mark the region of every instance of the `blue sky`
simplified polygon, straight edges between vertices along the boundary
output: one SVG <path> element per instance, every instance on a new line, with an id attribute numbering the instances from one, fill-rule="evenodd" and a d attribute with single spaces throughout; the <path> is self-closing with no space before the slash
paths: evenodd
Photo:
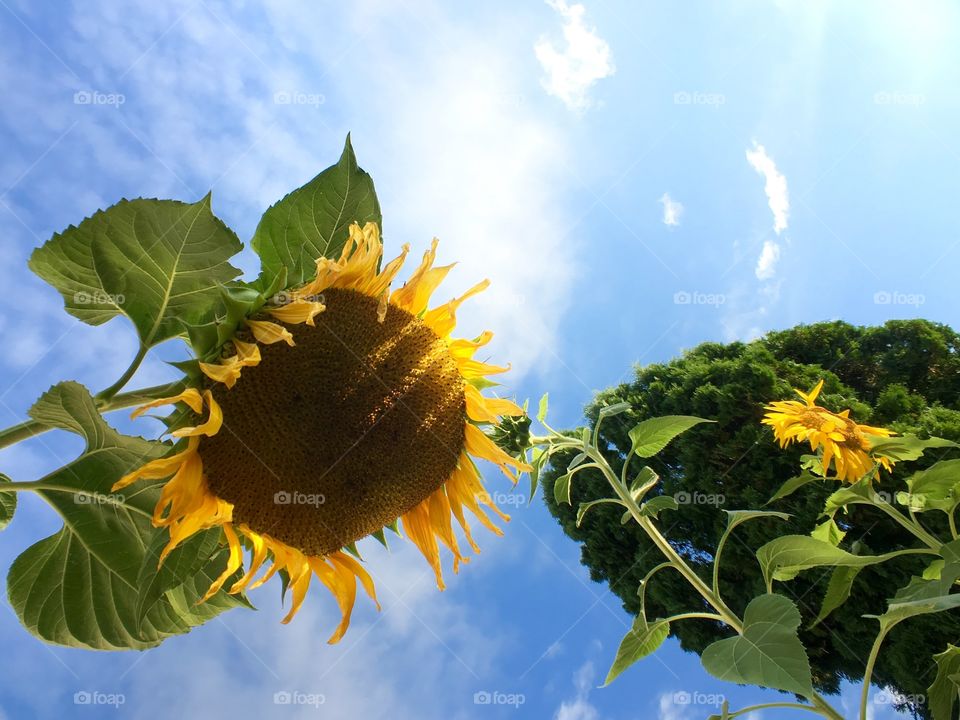
<path id="1" fill-rule="evenodd" d="M 197 199 L 212 188 L 214 211 L 247 240 L 266 207 L 337 159 L 346 131 L 379 190 L 389 253 L 409 241 L 417 253 L 436 234 L 443 259 L 461 261 L 444 290 L 451 294 L 486 276 L 494 286 L 461 313 L 466 336 L 487 327 L 497 332 L 491 356 L 514 364 L 509 388 L 521 399 L 551 392 L 554 423 L 573 426 L 594 392 L 628 377 L 633 363 L 663 361 L 702 341 L 746 339 L 798 323 L 840 318 L 857 324 L 919 316 L 956 325 L 958 113 L 958 8 L 948 2 L 824 2 L 631 3 L 606 0 L 461 3 L 360 0 L 352 3 L 232 2 L 228 0 L 36 3 L 0 0 L 0 229 L 3 342 L 0 423 L 17 423 L 40 392 L 61 379 L 77 379 L 97 391 L 116 378 L 135 352 L 135 335 L 122 319 L 91 329 L 63 314 L 59 296 L 25 269 L 29 252 L 52 234 L 125 196 Z M 437 594 L 429 569 L 408 544 L 366 553 L 385 608 L 380 614 L 360 601 L 350 632 L 336 648 L 323 643 L 337 616 L 333 601 L 317 591 L 293 624 L 283 627 L 276 585 L 254 593 L 258 613 L 235 612 L 146 654 L 101 654 L 43 646 L 21 629 L 4 599 L 0 611 L 0 717 L 164 717 L 169 716 L 512 718 L 693 720 L 712 713 L 711 696 L 724 693 L 735 706 L 778 696 L 716 682 L 672 642 L 606 689 L 597 689 L 630 618 L 579 564 L 579 547 L 565 539 L 542 505 L 515 494 L 505 500 L 513 516 L 504 538 L 483 537 L 483 553 Z M 17 480 L 33 480 L 78 452 L 74 439 L 51 434 L 3 452 L 0 467 Z M 0 566 L 60 525 L 48 508 L 27 498 L 0 540 Z M 145 386 L 174 376 L 162 361 L 184 356 L 173 343 L 156 350 L 133 382 Z M 123 695 L 123 707 L 76 705 L 74 695 L 84 691 Z M 480 691 L 523 696 L 522 706 L 475 704 Z M 277 705 L 278 691 L 323 697 L 323 705 Z M 158 432 L 118 414 L 110 419 L 127 430 Z M 237 263 L 252 275 L 257 259 L 246 250 Z M 882 701 L 871 706 L 876 719 L 896 717 Z M 501 477 L 487 471 L 490 490 L 508 491 Z"/>

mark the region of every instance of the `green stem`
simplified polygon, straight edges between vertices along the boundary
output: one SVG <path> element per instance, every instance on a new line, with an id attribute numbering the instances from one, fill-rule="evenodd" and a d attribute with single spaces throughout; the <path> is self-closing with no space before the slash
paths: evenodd
<path id="1" fill-rule="evenodd" d="M 99 393 L 96 397 L 97 399 L 108 400 L 118 393 L 118 391 L 123 388 L 136 372 L 145 358 L 150 348 L 146 345 L 141 343 L 137 353 L 130 365 L 127 369 L 115 383 Z"/>
<path id="2" fill-rule="evenodd" d="M 951 535 L 954 540 L 960 539 L 958 536 L 957 526 L 955 520 L 955 508 L 949 512 L 948 517 L 949 528 Z"/>
<path id="3" fill-rule="evenodd" d="M 719 614 L 713 613 L 690 612 L 688 613 L 682 613 L 666 618 L 671 622 L 689 619 L 707 619 L 715 621 L 726 622 L 725 618 Z"/>
<path id="4" fill-rule="evenodd" d="M 148 400 L 176 394 L 185 387 L 183 381 L 178 381 L 166 384 L 154 386 L 116 395 L 111 398 L 96 401 L 98 410 L 102 413 L 134 406 Z M 34 420 L 28 421 L 0 430 L 0 450 L 54 428 L 50 425 Z"/>
<path id="5" fill-rule="evenodd" d="M 886 628 L 882 627 L 875 640 L 864 672 L 863 685 L 861 693 L 860 714 L 859 713 L 860 720 L 866 720 L 867 716 L 867 707 L 873 670 L 878 657 L 880 648 L 884 639 L 892 626 Z"/>
<path id="6" fill-rule="evenodd" d="M 786 702 L 775 702 L 748 706 L 727 715 L 728 718 L 732 719 L 748 713 L 765 709 L 793 709 L 802 710 L 822 714 L 820 710 L 805 704 Z"/>
<path id="7" fill-rule="evenodd" d="M 932 549 L 939 551 L 942 547 L 943 543 L 929 533 L 918 524 L 911 522 L 893 507 L 888 503 L 877 496 L 874 496 L 874 505 L 893 519 L 922 542 Z"/>

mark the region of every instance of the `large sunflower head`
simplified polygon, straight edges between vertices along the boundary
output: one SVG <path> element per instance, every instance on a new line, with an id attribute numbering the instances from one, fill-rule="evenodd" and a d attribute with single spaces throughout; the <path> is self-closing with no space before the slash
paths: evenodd
<path id="1" fill-rule="evenodd" d="M 244 564 L 244 549 L 251 555 L 244 575 L 227 589 L 232 593 L 259 586 L 279 570 L 286 573 L 293 598 L 285 623 L 299 610 L 313 575 L 331 590 L 340 606 L 343 620 L 329 641 L 337 642 L 348 626 L 358 580 L 375 602 L 373 580 L 354 556 L 354 542 L 371 534 L 381 538 L 384 527 L 401 529 L 428 559 L 443 590 L 439 543 L 451 551 L 455 572 L 465 559 L 451 521 L 455 518 L 472 550 L 478 551 L 463 509 L 496 534 L 502 534 L 481 506 L 508 520 L 492 503 L 471 456 L 495 462 L 512 479 L 528 467 L 501 450 L 479 427 L 524 412 L 511 401 L 483 396 L 487 376 L 508 370 L 473 358 L 492 337 L 488 331 L 474 340 L 452 338 L 458 306 L 488 285 L 485 280 L 458 298 L 430 309 L 430 296 L 453 266 L 434 267 L 436 240 L 408 281 L 395 291 L 390 288 L 410 248 L 381 268 L 382 248 L 376 224 L 353 225 L 339 260 L 319 259 L 314 280 L 285 292 L 244 323 L 214 362 L 200 362 L 201 379 L 179 395 L 146 404 L 134 413 L 167 404 L 182 408 L 171 435 L 182 440 L 173 454 L 145 465 L 118 481 L 115 490 L 141 479 L 167 479 L 154 513 L 154 523 L 169 529 L 169 541 L 160 560 L 195 532 L 221 526 L 229 551 L 227 566 L 203 599 L 213 596 Z M 270 567 L 255 580 L 262 566 Z"/>
<path id="2" fill-rule="evenodd" d="M 838 479 L 849 482 L 856 482 L 873 469 L 878 463 L 890 472 L 894 460 L 884 456 L 871 454 L 871 443 L 867 436 L 888 437 L 894 433 L 886 429 L 858 424 L 849 417 L 849 409 L 836 414 L 816 404 L 816 400 L 823 386 L 822 378 L 808 394 L 796 389 L 803 402 L 793 400 L 772 402 L 764 408 L 769 411 L 764 416 L 763 423 L 772 426 L 776 438 L 782 448 L 796 441 L 807 441 L 815 452 L 822 447 L 821 465 L 825 477 L 833 462 Z"/>

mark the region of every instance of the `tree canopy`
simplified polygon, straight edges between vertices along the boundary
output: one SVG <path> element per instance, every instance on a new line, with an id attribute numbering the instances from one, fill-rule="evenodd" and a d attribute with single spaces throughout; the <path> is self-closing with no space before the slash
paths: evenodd
<path id="1" fill-rule="evenodd" d="M 762 508 L 785 480 L 798 474 L 799 457 L 810 449 L 796 446 L 781 451 L 761 421 L 766 402 L 794 397 L 793 388 L 808 390 L 822 377 L 826 384 L 818 402 L 835 412 L 847 408 L 858 422 L 960 441 L 960 336 L 947 326 L 922 320 L 891 321 L 877 327 L 858 327 L 842 322 L 818 323 L 775 332 L 748 343 L 704 343 L 669 362 L 636 368 L 634 381 L 601 391 L 584 413 L 592 428 L 602 406 L 627 401 L 631 410 L 602 424 L 601 447 L 608 443 L 610 461 L 617 467 L 631 445 L 626 432 L 639 420 L 664 415 L 693 415 L 717 421 L 697 426 L 674 441 L 650 464 L 661 476 L 660 492 L 680 499 L 681 510 L 663 516 L 663 533 L 706 580 L 710 577 L 712 552 L 727 520 L 722 510 Z M 922 562 L 906 558 L 865 569 L 857 578 L 849 601 L 813 628 L 828 583 L 829 569 L 808 571 L 775 589 L 796 601 L 803 615 L 802 633 L 819 691 L 837 692 L 841 679 L 859 681 L 877 627 L 862 615 L 884 611 L 887 598 L 923 570 Z M 552 489 L 571 457 L 556 457 L 542 477 L 545 502 L 568 536 L 582 543 L 582 561 L 595 581 L 606 582 L 632 615 L 639 611 L 637 589 L 643 576 L 662 559 L 640 528 L 621 524 L 619 507 L 600 505 L 576 528 L 577 505 L 612 494 L 603 477 L 585 469 L 571 491 L 572 505 L 556 505 Z M 791 513 L 787 528 L 777 519 L 758 520 L 739 527 L 726 548 L 721 591 L 734 611 L 742 612 L 749 600 L 765 591 L 754 551 L 780 533 L 809 533 L 816 525 L 826 497 L 838 486 L 833 482 L 814 483 L 766 508 Z M 960 615 L 956 613 L 906 621 L 889 635 L 874 680 L 908 698 L 924 696 L 937 671 L 931 655 L 960 640 Z M 849 550 L 856 542 L 863 552 L 885 552 L 916 545 L 912 537 L 879 511 L 857 505 L 839 524 L 850 531 L 841 545 Z M 675 573 L 658 573 L 647 590 L 647 613 L 650 618 L 698 609 L 685 581 Z M 699 653 L 712 642 L 728 635 L 728 630 L 701 619 L 670 625 L 684 649 Z M 921 469 L 917 466 L 882 477 L 877 488 L 891 493 L 900 475 Z M 925 717 L 924 705 L 913 703 L 912 710 Z"/>

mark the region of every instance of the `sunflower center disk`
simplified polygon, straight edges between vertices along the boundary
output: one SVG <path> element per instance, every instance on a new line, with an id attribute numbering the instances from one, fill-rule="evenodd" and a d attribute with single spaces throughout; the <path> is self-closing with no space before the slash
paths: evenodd
<path id="1" fill-rule="evenodd" d="M 290 325 L 297 345 L 291 347 L 283 343 L 261 346 L 262 363 L 245 370 L 242 378 L 231 391 L 216 383 L 212 389 L 225 417 L 220 433 L 202 440 L 200 449 L 210 490 L 234 505 L 234 520 L 311 555 L 325 555 L 386 526 L 440 488 L 454 470 L 464 446 L 465 406 L 463 380 L 443 341 L 411 313 L 389 305 L 384 322 L 377 321 L 378 300 L 353 290 L 331 289 L 324 292 L 325 311 L 316 316 L 316 327 Z"/>

